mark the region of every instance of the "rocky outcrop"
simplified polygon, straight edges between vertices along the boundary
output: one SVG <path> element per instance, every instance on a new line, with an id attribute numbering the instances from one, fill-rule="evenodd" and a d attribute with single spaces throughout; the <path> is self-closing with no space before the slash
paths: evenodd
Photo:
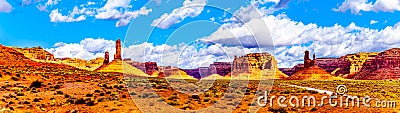
<path id="1" fill-rule="evenodd" d="M 158 71 L 158 67 L 156 62 L 145 62 L 145 66 L 146 72 L 145 70 L 146 74 L 151 75 L 155 72 Z"/>
<path id="2" fill-rule="evenodd" d="M 313 58 L 314 56 L 313 60 L 311 60 L 307 57 L 309 57 L 309 53 L 310 52 L 306 51 L 304 56 L 304 63 L 305 63 L 303 67 L 295 72 L 295 73 L 288 78 L 286 79 L 293 80 L 326 80 L 339 79 L 341 78 L 337 77 L 334 76 L 330 73 L 318 66 L 320 65 L 317 64 L 331 63 L 338 62 L 338 60 L 336 59 L 323 59 L 321 60 L 325 62 L 320 63 L 315 57 L 315 53 L 314 55 Z M 325 66 L 327 67 L 331 66 L 329 65 Z"/>
<path id="3" fill-rule="evenodd" d="M 114 55 L 114 60 L 122 60 L 121 53 L 121 41 L 119 38 L 116 42 L 116 53 Z"/>
<path id="4" fill-rule="evenodd" d="M 105 53 L 103 64 L 108 64 L 110 62 L 109 59 L 109 52 L 107 50 Z"/>
<path id="5" fill-rule="evenodd" d="M 209 67 L 201 67 L 193 69 L 181 69 L 184 71 L 189 75 L 194 77 L 195 78 L 199 79 L 207 77 L 211 75 L 214 75 L 225 76 L 232 72 L 232 63 L 230 62 L 215 62 L 211 64 L 210 63 Z"/>
<path id="6" fill-rule="evenodd" d="M 276 59 L 271 54 L 267 53 L 251 53 L 243 56 L 237 57 L 235 55 L 235 58 L 233 64 L 233 70 L 231 74 L 232 78 L 238 78 L 234 76 L 245 76 L 243 77 L 239 77 L 240 80 L 241 78 L 258 80 L 263 79 L 282 79 L 288 77 L 288 76 L 281 72 L 278 68 Z"/>
<path id="7" fill-rule="evenodd" d="M 233 73 L 239 74 L 242 73 L 250 73 L 254 71 L 257 71 L 265 69 L 271 69 L 272 67 L 271 63 L 272 55 L 268 53 L 250 53 L 252 54 L 248 54 L 239 57 L 235 56 L 233 63 Z"/>
<path id="8" fill-rule="evenodd" d="M 71 66 L 61 64 L 53 63 L 39 62 L 32 60 L 24 55 L 24 54 L 16 50 L 16 49 L 0 45 L 0 68 L 5 68 L 8 70 L 12 70 L 16 73 L 24 73 L 29 74 L 34 73 L 53 72 L 66 72 L 71 70 L 76 71 L 74 70 L 78 71 L 80 70 L 76 68 Z"/>
<path id="9" fill-rule="evenodd" d="M 315 65 L 325 70 L 335 76 L 348 77 L 352 76 L 360 71 L 366 61 L 374 59 L 375 57 L 378 53 L 376 52 L 360 52 L 362 53 L 350 54 L 346 55 L 339 58 L 316 58 L 315 61 Z M 299 64 L 291 68 L 281 68 L 280 70 L 284 73 L 288 75 L 290 75 L 304 67 L 304 64 Z"/>
<path id="10" fill-rule="evenodd" d="M 24 54 L 24 56 L 25 56 L 33 60 L 37 60 L 52 61 L 56 61 L 56 59 L 53 54 L 50 53 L 45 50 L 39 46 L 40 47 L 26 48 L 12 48 Z"/>
<path id="11" fill-rule="evenodd" d="M 353 79 L 371 79 L 375 80 L 380 79 L 378 80 L 387 79 L 399 79 L 400 77 L 400 48 L 393 48 L 380 53 L 376 56 L 374 58 L 368 59 L 363 64 L 361 71 L 354 76 Z"/>

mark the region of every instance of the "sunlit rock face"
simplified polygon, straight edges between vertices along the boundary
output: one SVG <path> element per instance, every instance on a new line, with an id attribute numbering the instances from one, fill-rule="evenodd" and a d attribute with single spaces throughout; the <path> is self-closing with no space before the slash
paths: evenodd
<path id="1" fill-rule="evenodd" d="M 44 48 L 38 47 L 35 47 L 31 48 L 12 48 L 24 54 L 24 56 L 25 56 L 33 60 L 39 60 L 52 61 L 56 61 L 56 59 L 53 54 L 50 53 L 43 49 Z"/>
<path id="2" fill-rule="evenodd" d="M 350 54 L 346 55 L 339 58 L 316 58 L 315 61 L 315 65 L 327 71 L 336 76 L 349 76 L 349 77 L 354 75 L 361 71 L 362 68 L 366 62 L 371 60 L 375 58 L 379 53 L 377 52 L 360 52 L 362 53 Z M 291 68 L 281 68 L 280 70 L 284 73 L 288 75 L 290 75 L 304 67 L 304 64 L 299 64 Z"/>
<path id="3" fill-rule="evenodd" d="M 400 48 L 394 48 L 385 51 L 378 54 L 375 58 L 366 60 L 366 61 L 363 65 L 361 71 L 354 76 L 354 79 L 378 79 L 382 80 L 383 79 L 399 79 L 400 77 Z"/>
<path id="4" fill-rule="evenodd" d="M 265 69 L 273 69 L 271 68 L 275 65 L 272 65 L 272 60 L 270 60 L 274 57 L 271 54 L 267 53 L 250 53 L 239 57 L 235 56 L 235 58 L 233 62 L 233 69 L 234 73 L 240 74 L 241 73 L 249 73 Z M 276 68 L 276 65 L 275 66 Z"/>

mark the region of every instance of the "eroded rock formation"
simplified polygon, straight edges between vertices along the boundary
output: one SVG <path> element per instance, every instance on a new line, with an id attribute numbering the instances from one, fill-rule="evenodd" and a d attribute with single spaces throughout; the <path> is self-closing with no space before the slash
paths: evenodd
<path id="1" fill-rule="evenodd" d="M 272 69 L 272 65 L 273 66 L 271 63 L 272 55 L 268 53 L 250 53 L 252 54 L 248 54 L 239 57 L 235 56 L 233 63 L 233 67 L 234 73 L 250 73 L 254 71 L 257 71 L 265 69 Z"/>
<path id="2" fill-rule="evenodd" d="M 56 59 L 53 54 L 50 53 L 45 50 L 42 47 L 38 46 L 40 47 L 26 48 L 12 48 L 24 54 L 24 56 L 25 56 L 33 60 L 37 60 L 52 61 L 56 61 Z"/>
<path id="3" fill-rule="evenodd" d="M 354 76 L 353 79 L 372 79 L 376 80 L 377 79 L 399 79 L 400 77 L 400 48 L 393 48 L 380 53 L 373 58 L 369 59 L 366 60 L 362 67 L 361 71 Z"/>
<path id="4" fill-rule="evenodd" d="M 116 42 L 116 52 L 114 56 L 114 60 L 122 60 L 121 53 L 121 41 L 119 38 Z"/>
<path id="5" fill-rule="evenodd" d="M 105 53 L 104 60 L 103 64 L 108 64 L 109 62 L 109 52 L 107 50 Z"/>

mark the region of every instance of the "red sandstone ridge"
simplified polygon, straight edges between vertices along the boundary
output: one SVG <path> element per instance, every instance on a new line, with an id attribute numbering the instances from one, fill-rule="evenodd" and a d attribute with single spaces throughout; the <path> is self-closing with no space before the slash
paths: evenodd
<path id="1" fill-rule="evenodd" d="M 364 63 L 362 68 L 360 72 L 355 75 L 353 79 L 363 79 L 374 80 L 393 79 L 399 79 L 400 77 L 400 48 L 393 48 L 380 53 L 373 59 L 368 60 Z"/>
<path id="2" fill-rule="evenodd" d="M 17 51 L 17 50 L 4 46 L 0 46 L 0 67 L 4 68 L 8 68 L 19 71 L 20 72 L 28 73 L 31 72 L 48 72 L 50 71 L 55 72 L 67 70 L 78 70 L 77 68 L 70 66 L 61 64 L 47 63 L 43 63 L 34 61 L 23 55 L 25 54 L 22 53 Z"/>
<path id="3" fill-rule="evenodd" d="M 354 75 L 361 71 L 362 68 L 365 62 L 375 58 L 379 53 L 377 52 L 360 52 L 360 53 L 344 55 L 339 58 L 316 58 L 315 61 L 316 65 L 330 73 L 335 76 L 343 77 L 348 78 L 353 78 Z M 295 72 L 303 68 L 305 64 L 299 64 L 291 68 L 281 68 L 280 70 L 288 75 L 292 75 Z"/>

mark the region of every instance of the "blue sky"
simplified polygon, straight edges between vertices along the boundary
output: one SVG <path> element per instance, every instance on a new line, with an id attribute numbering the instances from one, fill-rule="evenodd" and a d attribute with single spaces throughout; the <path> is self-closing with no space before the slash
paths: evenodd
<path id="1" fill-rule="evenodd" d="M 173 47 L 182 44 L 187 45 L 198 39 L 209 39 L 223 45 L 231 41 L 230 37 L 218 36 L 218 32 L 223 32 L 222 27 L 231 26 L 227 29 L 241 31 L 237 21 L 225 21 L 233 18 L 232 14 L 242 15 L 246 16 L 246 13 L 239 13 L 253 4 L 261 14 L 267 26 L 276 47 L 275 55 L 283 57 L 277 61 L 288 61 L 287 64 L 281 62 L 281 66 L 291 66 L 300 60 L 302 51 L 308 49 L 322 57 L 335 57 L 353 52 L 370 51 L 379 51 L 396 46 L 398 35 L 396 33 L 400 27 L 396 27 L 400 21 L 400 0 L 331 0 L 327 1 L 315 0 L 259 0 L 255 1 L 231 0 L 142 0 L 78 0 L 74 1 L 66 0 L 0 0 L 0 43 L 4 45 L 24 47 L 41 46 L 57 52 L 60 43 L 67 44 L 80 44 L 89 38 L 110 41 L 120 38 L 124 39 L 126 47 L 148 43 L 155 48 L 164 44 Z M 88 57 L 82 54 L 90 54 L 92 59 L 100 54 L 87 52 L 77 55 L 57 56 L 62 57 Z M 245 35 L 241 40 L 250 38 L 242 32 L 232 32 L 236 35 Z M 245 46 L 240 49 L 249 49 L 262 46 Z M 356 44 L 365 44 L 366 48 L 358 48 Z M 250 19 L 241 24 L 245 25 L 256 19 Z M 185 7 L 185 3 L 189 6 L 194 4 L 194 7 Z M 161 19 L 165 16 L 166 20 L 156 21 Z M 324 44 L 328 44 L 329 46 L 319 47 Z M 342 51 L 330 51 L 336 49 Z M 155 25 L 158 21 L 160 24 Z"/>

